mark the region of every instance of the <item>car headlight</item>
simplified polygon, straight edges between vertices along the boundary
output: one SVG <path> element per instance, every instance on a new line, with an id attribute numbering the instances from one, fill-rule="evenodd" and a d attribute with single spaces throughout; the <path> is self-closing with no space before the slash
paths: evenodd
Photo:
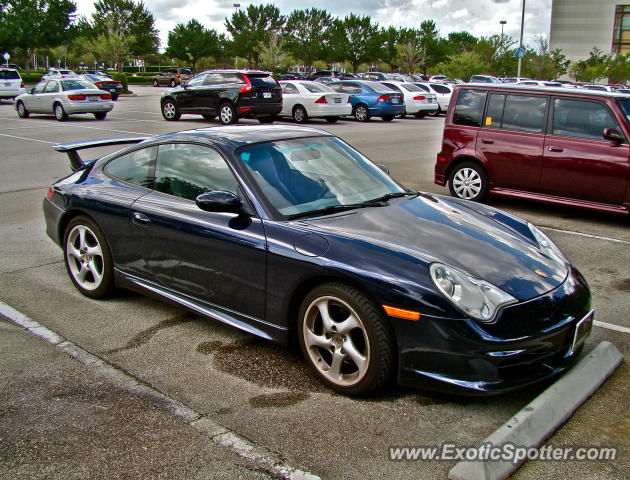
<path id="1" fill-rule="evenodd" d="M 539 229 L 532 224 L 528 222 L 528 226 L 538 245 L 541 251 L 547 256 L 561 263 L 568 263 L 567 259 L 559 248 L 555 244 L 552 240 Z"/>
<path id="2" fill-rule="evenodd" d="M 431 278 L 437 287 L 455 307 L 472 317 L 483 322 L 492 322 L 500 308 L 517 301 L 514 297 L 488 282 L 474 277 L 464 272 L 440 263 L 432 263 L 430 267 Z"/>

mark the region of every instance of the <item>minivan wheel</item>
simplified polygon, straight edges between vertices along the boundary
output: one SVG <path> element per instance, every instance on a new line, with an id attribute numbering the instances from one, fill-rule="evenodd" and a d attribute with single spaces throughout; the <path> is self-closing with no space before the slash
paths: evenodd
<path id="1" fill-rule="evenodd" d="M 294 107 L 293 112 L 293 119 L 298 123 L 307 123 L 309 118 L 307 112 L 303 106 L 299 105 Z"/>
<path id="2" fill-rule="evenodd" d="M 343 283 L 327 283 L 315 288 L 304 299 L 299 310 L 298 323 L 298 338 L 303 355 L 321 380 L 336 391 L 348 395 L 364 394 L 382 386 L 392 375 L 394 367 L 394 341 L 382 310 L 361 292 Z"/>
<path id="3" fill-rule="evenodd" d="M 472 162 L 463 162 L 455 167 L 452 171 L 449 178 L 449 190 L 453 196 L 468 200 L 477 201 L 481 201 L 486 197 L 488 189 L 488 184 L 487 175 L 483 168 L 477 164 Z"/>
<path id="4" fill-rule="evenodd" d="M 369 121 L 371 117 L 368 108 L 364 105 L 358 105 L 355 109 L 354 114 L 353 114 L 356 120 L 361 122 L 365 122 Z"/>
<path id="5" fill-rule="evenodd" d="M 182 115 L 178 111 L 177 107 L 173 101 L 169 99 L 165 101 L 162 105 L 162 114 L 165 120 L 170 121 L 176 121 L 180 119 Z"/>
<path id="6" fill-rule="evenodd" d="M 229 125 L 237 122 L 238 120 L 235 109 L 232 104 L 226 102 L 221 105 L 219 111 L 219 119 L 221 124 L 225 125 Z"/>

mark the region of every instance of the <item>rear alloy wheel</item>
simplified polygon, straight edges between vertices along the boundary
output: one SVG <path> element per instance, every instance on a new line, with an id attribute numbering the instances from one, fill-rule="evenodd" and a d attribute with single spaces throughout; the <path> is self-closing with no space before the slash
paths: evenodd
<path id="1" fill-rule="evenodd" d="M 354 115 L 354 116 L 356 120 L 361 122 L 365 122 L 369 121 L 371 117 L 368 108 L 364 105 L 359 105 L 355 108 Z"/>
<path id="2" fill-rule="evenodd" d="M 154 79 L 153 82 L 152 81 L 154 87 L 158 87 L 159 85 L 158 81 L 156 80 L 158 79 Z"/>
<path id="3" fill-rule="evenodd" d="M 65 264 L 69 275 L 76 288 L 84 295 L 91 298 L 103 298 L 109 295 L 114 289 L 113 265 L 111 254 L 104 236 L 101 230 L 95 222 L 86 216 L 78 216 L 71 220 L 64 235 L 64 252 Z"/>
<path id="4" fill-rule="evenodd" d="M 451 173 L 449 179 L 449 189 L 452 195 L 459 198 L 475 201 L 480 201 L 484 199 L 487 194 L 488 188 L 488 183 L 487 176 L 482 167 L 472 162 L 465 162 L 456 166 Z"/>
<path id="5" fill-rule="evenodd" d="M 427 113 L 425 112 L 418 112 L 414 114 L 414 116 L 415 118 L 422 119 L 426 117 Z"/>
<path id="6" fill-rule="evenodd" d="M 56 103 L 54 106 L 54 112 L 55 118 L 59 121 L 63 121 L 67 120 L 68 116 L 63 107 L 61 103 Z"/>
<path id="7" fill-rule="evenodd" d="M 176 121 L 180 119 L 182 115 L 178 111 L 177 107 L 173 101 L 169 99 L 165 101 L 162 105 L 162 114 L 166 121 Z"/>
<path id="8" fill-rule="evenodd" d="M 298 123 L 307 123 L 309 119 L 307 112 L 303 106 L 299 105 L 294 107 L 292 114 L 294 121 Z"/>
<path id="9" fill-rule="evenodd" d="M 170 87 L 173 88 L 176 86 L 176 81 L 173 79 L 171 79 L 170 82 Z"/>
<path id="10" fill-rule="evenodd" d="M 299 313 L 299 342 L 305 358 L 323 382 L 338 392 L 349 395 L 364 394 L 382 386 L 391 376 L 394 363 L 394 346 L 393 337 L 386 323 L 383 312 L 359 291 L 343 283 L 327 283 L 316 288 L 308 294 L 302 303 Z"/>
<path id="11" fill-rule="evenodd" d="M 339 119 L 339 117 L 325 117 L 326 121 L 329 123 L 336 123 Z"/>
<path id="12" fill-rule="evenodd" d="M 232 104 L 226 102 L 221 105 L 219 109 L 219 117 L 220 123 L 224 125 L 228 125 L 236 123 L 238 120 L 236 112 Z"/>
<path id="13" fill-rule="evenodd" d="M 97 120 L 103 120 L 106 118 L 107 114 L 107 112 L 98 112 L 93 114 Z"/>
<path id="14" fill-rule="evenodd" d="M 21 118 L 28 118 L 30 113 L 29 113 L 24 104 L 22 101 L 19 101 L 16 106 L 18 115 Z"/>
<path id="15" fill-rule="evenodd" d="M 387 122 L 392 121 L 395 117 L 396 116 L 391 114 L 389 115 L 382 115 L 381 117 L 383 121 Z"/>

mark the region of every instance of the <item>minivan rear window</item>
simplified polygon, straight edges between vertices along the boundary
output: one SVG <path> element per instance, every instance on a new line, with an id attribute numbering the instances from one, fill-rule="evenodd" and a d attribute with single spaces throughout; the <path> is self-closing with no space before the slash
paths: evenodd
<path id="1" fill-rule="evenodd" d="M 17 71 L 13 70 L 3 70 L 1 71 L 0 72 L 0 80 L 20 79 L 21 78 Z"/>
<path id="2" fill-rule="evenodd" d="M 481 123 L 485 101 L 487 93 L 486 91 L 462 89 L 458 95 L 453 118 L 453 123 L 461 125 L 466 125 L 480 127 Z"/>

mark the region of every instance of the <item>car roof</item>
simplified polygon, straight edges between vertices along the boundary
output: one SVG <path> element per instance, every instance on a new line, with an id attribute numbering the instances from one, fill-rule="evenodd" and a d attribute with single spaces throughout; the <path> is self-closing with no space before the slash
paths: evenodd
<path id="1" fill-rule="evenodd" d="M 469 88 L 469 87 L 503 90 L 524 91 L 530 90 L 536 92 L 557 93 L 566 94 L 574 96 L 577 95 L 588 96 L 611 97 L 627 98 L 627 94 L 613 92 L 593 90 L 583 89 L 572 89 L 564 87 L 554 87 L 527 85 L 501 84 L 473 83 L 467 83 L 469 84 L 455 86 L 458 88 Z"/>

